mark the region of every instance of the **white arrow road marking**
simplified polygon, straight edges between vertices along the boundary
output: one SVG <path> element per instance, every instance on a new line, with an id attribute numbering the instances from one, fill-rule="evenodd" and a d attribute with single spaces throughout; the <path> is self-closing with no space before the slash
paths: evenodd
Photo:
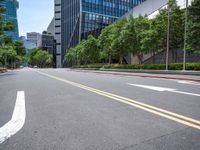
<path id="1" fill-rule="evenodd" d="M 136 84 L 132 84 L 128 83 L 128 85 L 139 87 L 143 88 L 157 91 L 162 92 L 166 91 L 176 93 L 187 95 L 200 97 L 200 94 L 186 92 L 175 90 L 177 89 L 167 88 L 152 86 L 144 85 Z"/>
<path id="2" fill-rule="evenodd" d="M 19 131 L 20 131 L 20 130 L 23 126 L 25 122 L 26 113 L 25 106 L 25 96 L 24 91 L 18 91 L 17 93 L 17 97 L 16 101 L 15 106 L 11 120 L 2 127 L 0 129 L 0 144 L 4 142 L 4 141 L 8 139 Z"/>

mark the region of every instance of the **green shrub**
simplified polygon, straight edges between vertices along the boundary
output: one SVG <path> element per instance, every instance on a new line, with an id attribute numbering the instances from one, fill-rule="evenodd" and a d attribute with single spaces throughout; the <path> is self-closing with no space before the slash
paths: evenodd
<path id="1" fill-rule="evenodd" d="M 196 71 L 199 70 L 200 70 L 200 63 L 187 63 L 186 65 L 186 69 L 189 70 L 195 70 L 193 71 L 197 70 Z"/>
<path id="2" fill-rule="evenodd" d="M 84 68 L 82 69 L 87 68 L 92 68 L 96 69 L 94 68 L 98 69 L 103 67 L 105 65 L 103 64 L 90 64 L 86 65 L 78 65 L 71 67 L 74 68 Z"/>
<path id="3" fill-rule="evenodd" d="M 164 64 L 127 64 L 123 65 L 117 64 L 88 64 L 90 65 L 85 65 L 73 66 L 73 68 L 93 68 L 100 69 L 98 68 L 111 69 L 137 69 L 141 70 L 139 69 L 156 70 L 164 70 L 166 69 L 166 65 Z M 200 63 L 187 63 L 186 65 L 186 69 L 189 70 L 200 70 Z M 173 64 L 169 64 L 169 70 L 182 70 L 183 68 L 183 64 L 181 63 L 175 63 Z"/>
<path id="4" fill-rule="evenodd" d="M 181 63 L 177 63 L 173 64 L 170 64 L 169 66 L 169 70 L 182 70 L 183 68 L 183 64 Z"/>

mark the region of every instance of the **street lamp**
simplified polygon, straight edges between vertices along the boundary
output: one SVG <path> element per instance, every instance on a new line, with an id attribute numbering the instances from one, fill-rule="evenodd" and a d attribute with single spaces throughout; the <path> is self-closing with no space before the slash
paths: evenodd
<path id="1" fill-rule="evenodd" d="M 170 14 L 171 8 L 170 7 L 170 3 L 168 0 L 168 23 L 167 36 L 167 45 L 166 58 L 166 70 L 168 70 L 169 62 L 169 42 L 170 38 L 169 40 L 170 36 Z"/>
<path id="2" fill-rule="evenodd" d="M 187 29 L 188 15 L 188 0 L 186 0 L 185 16 L 185 26 L 184 41 L 184 48 L 183 63 L 183 71 L 187 70 L 186 69 L 186 53 L 187 39 Z"/>

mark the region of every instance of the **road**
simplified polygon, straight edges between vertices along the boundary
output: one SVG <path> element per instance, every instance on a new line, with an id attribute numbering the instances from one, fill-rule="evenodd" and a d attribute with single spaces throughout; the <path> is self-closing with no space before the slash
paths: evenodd
<path id="1" fill-rule="evenodd" d="M 10 121 L 18 106 L 20 110 L 16 118 L 22 127 L 18 127 L 18 130 L 6 140 L 6 138 L 0 145 L 0 150 L 200 150 L 200 83 L 194 82 L 172 80 L 148 78 L 133 76 L 132 77 L 119 75 L 107 74 L 101 74 L 89 72 L 79 72 L 66 69 L 32 69 L 26 68 L 20 70 L 10 71 L 0 75 L 0 132 L 7 134 L 10 129 L 6 124 Z M 23 108 L 23 101 L 15 100 L 19 91 L 24 91 L 25 108 Z M 4 130 L 5 125 L 8 129 Z"/>

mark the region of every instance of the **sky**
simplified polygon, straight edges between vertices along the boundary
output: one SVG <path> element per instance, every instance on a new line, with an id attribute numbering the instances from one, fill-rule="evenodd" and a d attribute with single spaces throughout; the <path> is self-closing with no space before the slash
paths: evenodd
<path id="1" fill-rule="evenodd" d="M 46 30 L 53 17 L 54 9 L 54 0 L 19 0 L 18 18 L 19 34 L 21 36 L 25 36 L 27 32 L 37 32 L 41 33 L 42 31 Z"/>
<path id="2" fill-rule="evenodd" d="M 41 33 L 42 31 L 46 30 L 53 17 L 54 9 L 54 0 L 19 0 L 19 4 L 20 6 L 18 12 L 18 17 L 19 31 L 19 35 L 21 36 L 25 36 L 27 32 L 37 32 Z M 178 2 L 180 5 L 184 5 L 185 0 L 178 0 Z M 190 1 L 192 0 L 188 0 Z"/>

